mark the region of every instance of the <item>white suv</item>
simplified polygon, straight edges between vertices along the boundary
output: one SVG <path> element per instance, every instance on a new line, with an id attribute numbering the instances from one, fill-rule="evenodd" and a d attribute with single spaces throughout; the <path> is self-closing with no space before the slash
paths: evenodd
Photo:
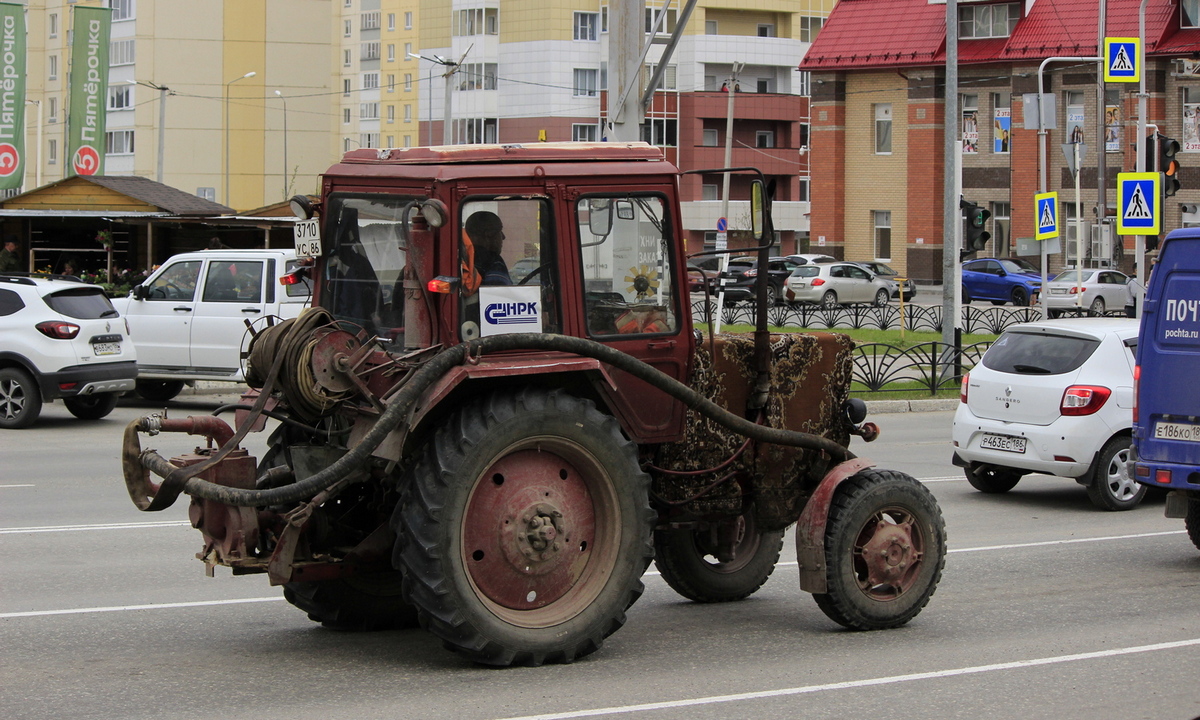
<path id="1" fill-rule="evenodd" d="M 984 493 L 1003 493 L 1013 488 L 1024 474 L 1039 473 L 1071 478 L 1084 485 L 1093 504 L 1105 510 L 1128 510 L 1140 504 L 1147 487 L 1136 483 L 1126 468 L 1131 442 L 1134 357 L 1138 336 L 1137 320 L 1110 318 L 1087 318 L 1044 321 L 1015 326 L 1000 336 L 963 380 L 961 398 L 953 423 L 954 464 L 962 467 L 970 484 Z"/>
<path id="2" fill-rule="evenodd" d="M 0 393 L 0 428 L 15 429 L 29 426 L 37 420 L 44 402 L 62 399 L 68 410 L 79 419 L 98 419 L 109 415 L 122 392 L 133 389 L 137 372 L 135 350 L 128 338 L 128 327 L 101 288 L 63 277 L 9 273 L 0 275 Z"/>

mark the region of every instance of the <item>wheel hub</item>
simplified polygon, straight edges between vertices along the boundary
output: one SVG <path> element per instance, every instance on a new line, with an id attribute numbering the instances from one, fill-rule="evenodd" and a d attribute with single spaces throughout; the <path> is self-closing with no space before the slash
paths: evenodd
<path id="1" fill-rule="evenodd" d="M 538 609 L 564 597 L 584 575 L 593 550 L 596 520 L 593 500 L 583 478 L 573 464 L 556 453 L 543 450 L 521 450 L 502 457 L 483 473 L 472 492 L 464 520 L 462 558 L 475 589 L 494 604 L 514 610 Z"/>
<path id="2" fill-rule="evenodd" d="M 893 523 L 877 519 L 873 530 L 865 528 L 866 541 L 861 546 L 860 558 L 863 566 L 859 575 L 860 586 L 870 596 L 891 598 L 900 595 L 914 584 L 922 556 L 919 540 L 914 534 L 913 520 L 908 518 L 901 522 Z"/>

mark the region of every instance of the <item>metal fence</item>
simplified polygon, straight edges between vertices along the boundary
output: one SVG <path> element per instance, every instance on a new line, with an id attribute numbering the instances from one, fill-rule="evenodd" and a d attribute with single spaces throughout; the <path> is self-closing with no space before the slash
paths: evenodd
<path id="1" fill-rule="evenodd" d="M 789 328 L 854 328 L 899 329 L 902 323 L 905 330 L 942 332 L 942 307 L 905 304 L 901 315 L 900 305 L 890 304 L 885 306 L 855 305 L 826 308 L 816 305 L 773 306 L 768 312 L 768 321 L 771 326 Z M 1043 319 L 1040 310 L 1035 307 L 1010 307 L 1006 306 L 980 307 L 965 305 L 962 309 L 962 331 L 966 333 L 999 334 L 1011 326 Z M 754 303 L 742 303 L 732 307 L 723 307 L 722 324 L 754 324 L 756 311 Z M 695 322 L 707 322 L 707 318 L 715 311 L 715 300 L 706 301 L 702 299 L 692 302 L 692 314 Z"/>
<path id="2" fill-rule="evenodd" d="M 964 346 L 957 352 L 954 346 L 939 342 L 929 342 L 901 348 L 883 343 L 867 343 L 855 347 L 852 391 L 859 393 L 898 392 L 935 395 L 941 390 L 958 390 L 963 375 L 976 365 L 991 343 L 987 341 Z"/>

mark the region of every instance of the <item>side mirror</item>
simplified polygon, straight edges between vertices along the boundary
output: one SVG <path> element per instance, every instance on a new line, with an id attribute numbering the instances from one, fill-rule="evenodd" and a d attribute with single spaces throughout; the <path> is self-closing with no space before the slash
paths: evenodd
<path id="1" fill-rule="evenodd" d="M 137 300 L 145 300 L 149 295 L 149 289 L 144 285 L 140 284 L 132 288 L 131 293 L 133 298 Z"/>
<path id="2" fill-rule="evenodd" d="M 613 201 L 607 198 L 597 198 L 588 200 L 589 220 L 588 218 L 589 230 L 594 237 L 607 237 L 611 231 L 613 223 L 613 215 L 612 211 Z"/>
<path id="3" fill-rule="evenodd" d="M 761 241 L 764 230 L 766 191 L 764 184 L 761 180 L 756 179 L 752 181 L 750 208 L 751 218 L 751 226 L 753 235 L 757 240 Z"/>

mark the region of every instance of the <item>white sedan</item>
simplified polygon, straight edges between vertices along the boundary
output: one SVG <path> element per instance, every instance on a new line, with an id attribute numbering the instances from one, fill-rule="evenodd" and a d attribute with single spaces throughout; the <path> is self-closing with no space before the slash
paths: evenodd
<path id="1" fill-rule="evenodd" d="M 793 303 L 818 303 L 824 307 L 831 308 L 841 304 L 870 303 L 880 307 L 887 305 L 892 294 L 888 282 L 858 264 L 850 262 L 833 262 L 804 265 L 795 268 L 786 281 L 784 295 L 787 301 Z"/>
<path id="2" fill-rule="evenodd" d="M 1048 313 L 1051 318 L 1059 316 L 1066 310 L 1079 308 L 1087 310 L 1091 315 L 1103 315 L 1108 308 L 1122 308 L 1126 304 L 1128 276 L 1116 270 L 1100 269 L 1065 270 L 1047 283 L 1044 293 Z"/>

